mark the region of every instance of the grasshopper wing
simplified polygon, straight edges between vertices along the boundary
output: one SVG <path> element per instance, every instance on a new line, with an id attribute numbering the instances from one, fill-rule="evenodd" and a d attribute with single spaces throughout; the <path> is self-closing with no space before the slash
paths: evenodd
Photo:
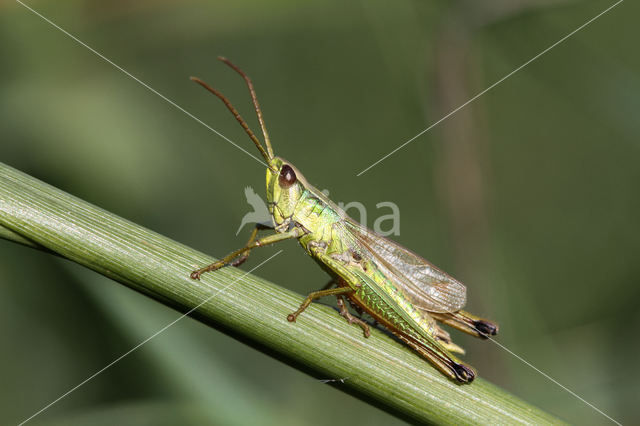
<path id="1" fill-rule="evenodd" d="M 466 303 L 466 287 L 461 283 L 431 264 L 423 258 L 394 242 L 378 235 L 347 217 L 345 221 L 347 229 L 352 233 L 361 255 L 374 261 L 377 265 L 412 301 L 417 308 L 428 312 L 443 313 L 459 311 Z"/>

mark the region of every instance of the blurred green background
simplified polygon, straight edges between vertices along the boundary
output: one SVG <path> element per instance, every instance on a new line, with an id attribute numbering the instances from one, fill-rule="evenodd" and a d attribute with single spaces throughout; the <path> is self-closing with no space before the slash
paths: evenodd
<path id="1" fill-rule="evenodd" d="M 387 1 L 233 2 L 115 1 L 30 1 L 29 5 L 252 153 L 259 154 L 223 105 L 187 78 L 196 74 L 224 92 L 257 130 L 249 97 L 241 79 L 214 58 L 227 55 L 253 77 L 276 152 L 296 164 L 316 187 L 330 189 L 333 201 L 360 201 L 368 207 L 369 225 L 382 212 L 375 203 L 392 200 L 401 210 L 400 236 L 394 238 L 468 284 L 469 310 L 501 323 L 500 342 L 623 424 L 640 420 L 638 356 L 640 237 L 639 157 L 640 57 L 637 50 L 639 5 L 628 0 L 360 177 L 356 174 L 614 3 L 609 1 Z M 243 193 L 247 185 L 263 195 L 264 170 L 258 163 L 14 1 L 0 5 L 0 160 L 126 218 L 218 257 L 244 244 L 250 227 L 235 235 L 240 219 L 250 210 Z M 38 416 L 33 424 L 389 425 L 403 422 L 190 319 L 185 319 Z M 20 422 L 177 317 L 177 313 L 78 265 L 0 240 L 1 424 Z M 451 333 L 468 352 L 466 359 L 487 380 L 574 424 L 609 424 L 608 420 L 494 344 Z M 258 270 L 257 274 L 303 294 L 323 286 L 327 277 L 294 242 L 287 242 L 284 254 Z M 268 247 L 250 258 L 247 270 L 278 250 Z"/>

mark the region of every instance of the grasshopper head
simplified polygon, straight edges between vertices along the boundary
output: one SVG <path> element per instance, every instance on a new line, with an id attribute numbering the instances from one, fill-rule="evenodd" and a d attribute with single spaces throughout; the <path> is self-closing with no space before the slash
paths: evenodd
<path id="1" fill-rule="evenodd" d="M 267 193 L 268 207 L 276 226 L 284 223 L 293 215 L 295 206 L 303 193 L 305 186 L 304 179 L 297 169 L 281 158 L 275 156 L 270 141 L 252 82 L 248 76 L 226 58 L 217 57 L 242 76 L 247 84 L 264 138 L 265 146 L 259 140 L 227 98 L 217 90 L 198 78 L 190 77 L 194 82 L 198 83 L 221 100 L 241 125 L 259 150 L 267 165 Z"/>
<path id="2" fill-rule="evenodd" d="M 293 215 L 295 207 L 304 190 L 303 178 L 299 171 L 290 163 L 279 157 L 274 157 L 269 163 L 266 174 L 267 200 L 269 211 L 273 218 L 275 226 L 280 225 Z"/>

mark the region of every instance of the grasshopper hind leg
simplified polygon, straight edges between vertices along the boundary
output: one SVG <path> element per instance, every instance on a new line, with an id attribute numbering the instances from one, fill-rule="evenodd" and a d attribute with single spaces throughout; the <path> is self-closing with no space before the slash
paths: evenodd
<path id="1" fill-rule="evenodd" d="M 461 347 L 454 343 L 453 342 L 448 332 L 437 326 L 436 325 L 435 332 L 435 337 L 438 342 L 446 349 L 451 352 L 462 354 L 465 355 L 465 350 Z"/>
<path id="2" fill-rule="evenodd" d="M 486 339 L 497 334 L 499 330 L 498 324 L 471 314 L 463 310 L 451 313 L 435 313 L 429 312 L 429 314 L 439 321 L 450 326 L 473 336 Z"/>
<path id="3" fill-rule="evenodd" d="M 453 357 L 444 353 L 434 350 L 418 340 L 400 332 L 392 331 L 397 337 L 429 361 L 439 370 L 444 374 L 462 384 L 466 384 L 470 383 L 475 379 L 476 373 L 472 368 L 460 362 Z"/>

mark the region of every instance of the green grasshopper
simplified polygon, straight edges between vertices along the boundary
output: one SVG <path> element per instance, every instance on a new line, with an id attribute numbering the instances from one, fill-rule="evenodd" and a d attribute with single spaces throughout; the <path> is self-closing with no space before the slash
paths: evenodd
<path id="1" fill-rule="evenodd" d="M 252 249 L 291 239 L 297 239 L 306 252 L 322 267 L 330 273 L 332 279 L 324 289 L 310 293 L 296 311 L 288 315 L 287 320 L 293 323 L 314 299 L 331 295 L 336 296 L 340 313 L 350 324 L 354 323 L 361 327 L 366 338 L 370 335 L 368 323 L 350 313 L 345 305 L 345 297 L 358 314 L 366 313 L 427 360 L 448 377 L 461 383 L 471 383 L 475 377 L 475 371 L 452 356 L 450 352 L 464 353 L 463 349 L 452 342 L 449 334 L 438 326 L 440 322 L 477 337 L 486 338 L 497 333 L 498 325 L 461 310 L 466 302 L 466 289 L 464 285 L 437 268 L 424 259 L 392 241 L 378 235 L 350 218 L 322 192 L 310 185 L 300 172 L 289 162 L 274 154 L 252 82 L 246 74 L 226 58 L 218 57 L 242 76 L 247 84 L 264 138 L 265 148 L 227 98 L 215 89 L 196 77 L 191 78 L 219 98 L 233 114 L 257 147 L 266 162 L 266 183 L 268 206 L 276 233 L 257 239 L 258 231 L 267 227 L 257 224 L 246 245 L 214 263 L 191 273 L 191 279 L 200 279 L 201 274 L 230 265 L 237 266 L 246 261 Z"/>

